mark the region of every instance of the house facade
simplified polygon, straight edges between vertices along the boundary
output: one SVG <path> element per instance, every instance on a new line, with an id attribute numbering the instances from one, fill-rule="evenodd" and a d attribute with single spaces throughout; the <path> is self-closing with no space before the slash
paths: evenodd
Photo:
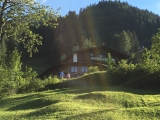
<path id="1" fill-rule="evenodd" d="M 54 66 L 50 68 L 40 75 L 38 76 L 41 78 L 43 78 L 45 75 L 46 77 L 52 74 L 53 75 L 58 75 L 60 71 L 63 71 L 65 73 L 70 73 L 73 77 L 77 75 L 82 75 L 87 72 L 88 72 L 88 68 L 92 66 L 96 66 L 98 67 L 100 71 L 108 69 L 106 64 L 108 53 L 110 53 L 112 58 L 113 58 L 113 61 L 117 62 L 122 59 L 127 59 L 129 56 L 122 53 L 116 50 L 105 45 L 100 46 L 98 47 L 94 47 L 82 50 L 80 50 L 78 45 L 75 44 L 72 49 L 72 54 L 71 54 L 68 56 L 67 56 L 64 54 L 62 54 L 61 59 L 61 64 Z"/>

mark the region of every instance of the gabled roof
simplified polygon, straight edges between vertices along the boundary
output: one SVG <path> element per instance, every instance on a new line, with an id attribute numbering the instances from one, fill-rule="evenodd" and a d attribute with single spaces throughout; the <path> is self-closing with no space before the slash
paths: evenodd
<path id="1" fill-rule="evenodd" d="M 109 52 L 107 53 L 115 53 L 123 58 L 127 59 L 127 58 L 131 57 L 129 55 L 115 49 L 106 45 L 100 45 L 102 46 L 94 47 L 90 48 L 81 50 L 81 49 L 77 51 L 75 51 L 68 56 L 60 62 L 64 62 L 71 58 L 72 58 L 73 54 L 76 53 L 83 53 L 81 52 L 85 53 L 87 51 L 94 50 L 105 49 Z"/>

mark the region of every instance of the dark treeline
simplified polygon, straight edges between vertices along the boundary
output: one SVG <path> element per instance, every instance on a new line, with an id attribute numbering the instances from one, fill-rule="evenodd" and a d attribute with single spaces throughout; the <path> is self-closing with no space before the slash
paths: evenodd
<path id="1" fill-rule="evenodd" d="M 151 43 L 151 39 L 153 34 L 157 33 L 158 29 L 160 25 L 160 17 L 157 15 L 147 10 L 142 10 L 136 7 L 131 6 L 127 2 L 113 1 L 106 1 L 102 0 L 97 4 L 91 4 L 85 8 L 81 8 L 78 15 L 73 11 L 69 11 L 66 17 L 60 17 L 58 20 L 58 25 L 56 29 L 48 27 L 41 27 L 37 30 L 34 30 L 38 33 L 43 36 L 43 45 L 39 47 L 39 52 L 32 56 L 35 57 L 47 57 L 52 65 L 59 63 L 61 54 L 65 53 L 67 55 L 71 53 L 71 49 L 73 44 L 77 43 L 81 46 L 83 46 L 85 41 L 89 40 L 96 45 L 100 45 L 103 43 L 114 48 L 122 51 L 129 54 L 137 51 L 142 45 L 150 49 Z M 125 42 L 125 46 L 121 47 L 123 46 Z M 27 55 L 22 55 L 25 56 Z"/>

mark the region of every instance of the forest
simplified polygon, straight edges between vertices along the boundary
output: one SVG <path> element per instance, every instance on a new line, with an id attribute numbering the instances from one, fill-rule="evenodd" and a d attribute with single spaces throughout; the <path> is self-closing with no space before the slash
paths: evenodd
<path id="1" fill-rule="evenodd" d="M 152 41 L 151 40 L 152 36 L 158 32 L 158 28 L 160 25 L 160 17 L 157 15 L 147 10 L 142 10 L 136 7 L 131 6 L 127 2 L 113 1 L 101 1 L 97 4 L 91 4 L 85 8 L 81 8 L 78 15 L 73 11 L 69 11 L 65 17 L 61 17 L 61 16 L 57 19 L 58 25 L 55 29 L 50 27 L 46 27 L 42 26 L 38 29 L 36 29 L 36 33 L 40 34 L 43 38 L 43 45 L 38 48 L 39 52 L 32 57 L 46 57 L 51 65 L 59 64 L 60 56 L 64 53 L 68 56 L 71 52 L 71 48 L 75 43 L 82 47 L 86 44 L 92 43 L 97 46 L 101 45 L 104 43 L 109 46 L 128 54 L 136 53 L 140 48 L 145 47 L 149 49 L 151 48 Z M 23 55 L 26 56 L 28 55 Z"/>

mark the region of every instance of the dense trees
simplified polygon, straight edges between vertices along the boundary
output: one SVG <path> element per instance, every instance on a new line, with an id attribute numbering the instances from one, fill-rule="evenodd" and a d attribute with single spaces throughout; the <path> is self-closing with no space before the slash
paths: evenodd
<path id="1" fill-rule="evenodd" d="M 39 26 L 47 26 L 54 27 L 57 25 L 55 22 L 58 16 L 58 13 L 53 11 L 52 9 L 46 6 L 43 6 L 33 0 L 1 0 L 0 3 L 0 98 L 1 98 L 6 95 L 17 92 L 17 90 L 23 87 L 24 86 L 28 86 L 32 84 L 33 89 L 35 87 L 32 83 L 37 79 L 34 79 L 37 74 L 30 69 L 26 69 L 25 73 L 22 71 L 21 52 L 19 52 L 17 48 L 16 49 L 13 43 L 18 44 L 20 45 L 23 44 L 24 46 L 30 54 L 30 56 L 32 56 L 32 52 L 38 52 L 36 44 L 37 45 L 41 45 L 42 43 L 42 38 L 39 34 L 34 31 L 34 28 L 39 28 Z M 26 73 L 31 73 L 27 76 L 26 77 Z"/>
<path id="2" fill-rule="evenodd" d="M 58 25 L 56 29 L 55 30 L 54 35 L 53 37 L 53 32 L 51 32 L 48 38 L 52 41 L 52 47 L 50 53 L 55 53 L 55 51 L 58 51 L 56 57 L 60 57 L 65 52 L 66 55 L 70 54 L 72 46 L 76 43 L 80 46 L 83 46 L 82 36 L 85 38 L 91 39 L 91 40 L 96 46 L 101 45 L 104 43 L 107 45 L 112 47 L 118 50 L 122 49 L 122 51 L 123 51 L 130 54 L 139 51 L 141 45 L 146 46 L 144 47 L 150 48 L 151 46 L 151 41 L 152 35 L 156 33 L 158 31 L 158 27 L 160 24 L 160 17 L 147 10 L 140 10 L 139 8 L 131 6 L 127 2 L 113 1 L 101 1 L 97 4 L 92 4 L 90 5 L 85 8 L 81 8 L 78 16 L 74 11 L 69 11 L 65 18 L 60 17 L 58 20 Z M 127 45 L 126 48 L 120 48 L 121 46 L 125 44 L 119 45 L 119 44 L 123 40 L 127 40 L 127 39 L 121 39 L 120 34 L 122 31 L 126 32 L 126 37 L 124 38 L 128 38 L 128 40 L 125 45 Z M 54 42 L 61 37 L 62 39 L 63 37 L 63 42 Z M 51 63 L 53 60 L 52 58 Z"/>
<path id="3" fill-rule="evenodd" d="M 160 48 L 159 50 L 160 42 L 160 32 L 159 32 L 153 36 L 152 39 L 152 47 L 151 45 L 152 52 L 159 55 L 160 53 Z"/>
<path id="4" fill-rule="evenodd" d="M 115 85 L 120 84 L 124 84 L 131 87 L 135 88 L 144 89 L 150 89 L 159 90 L 160 80 L 159 82 L 160 72 L 160 66 L 159 47 L 159 40 L 160 34 L 158 33 L 152 37 L 152 41 L 151 49 L 149 50 L 146 48 L 142 51 L 138 62 L 134 63 L 127 60 L 123 60 L 119 61 L 118 66 L 119 67 L 115 66 L 109 62 L 107 62 L 110 68 L 108 72 L 107 71 L 107 76 L 109 76 L 111 80 L 110 83 L 111 84 Z"/>
<path id="5" fill-rule="evenodd" d="M 120 34 L 114 34 L 113 39 L 111 42 L 112 42 L 111 45 L 116 49 L 124 53 L 129 53 L 131 49 L 131 40 L 127 33 L 123 30 Z"/>
<path id="6" fill-rule="evenodd" d="M 101 1 L 97 4 L 91 4 L 85 8 L 81 8 L 78 15 L 73 11 L 69 11 L 65 17 L 59 17 L 57 20 L 58 25 L 55 30 L 49 26 L 40 26 L 38 29 L 32 26 L 32 33 L 36 33 L 43 37 L 44 40 L 42 42 L 43 46 L 38 47 L 39 52 L 32 57 L 47 57 L 51 65 L 60 64 L 60 56 L 65 53 L 67 57 L 70 53 L 71 55 L 72 48 L 75 43 L 79 45 L 80 47 L 84 46 L 84 39 L 89 40 L 97 46 L 102 45 L 103 43 L 114 48 L 118 50 L 122 49 L 120 44 L 121 40 L 126 40 L 124 39 L 120 39 L 120 35 L 122 31 L 126 32 L 127 36 L 129 37 L 130 41 L 128 45 L 124 44 L 128 46 L 127 50 L 121 51 L 131 54 L 138 54 L 136 58 L 139 58 L 140 53 L 136 52 L 140 50 L 140 45 L 149 48 L 151 47 L 151 41 L 152 35 L 156 33 L 160 24 L 160 17 L 146 10 L 140 10 L 139 8 L 131 6 L 127 2 L 113 1 Z M 24 61 L 28 55 L 23 49 L 22 44 L 19 48 L 24 51 L 22 55 Z M 8 42 L 16 44 L 15 38 L 19 36 L 14 36 L 10 38 L 12 42 Z M 7 46 L 11 46 L 8 43 Z M 83 40 L 82 38 L 83 35 Z"/>

